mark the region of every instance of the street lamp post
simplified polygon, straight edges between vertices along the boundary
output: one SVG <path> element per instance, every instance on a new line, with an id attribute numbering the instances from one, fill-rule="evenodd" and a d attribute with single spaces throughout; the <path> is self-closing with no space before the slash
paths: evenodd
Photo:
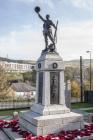
<path id="1" fill-rule="evenodd" d="M 81 102 L 83 102 L 83 82 L 82 69 L 82 56 L 80 56 L 80 89 L 81 95 L 80 93 L 81 97 L 80 95 L 81 99 Z"/>
<path id="2" fill-rule="evenodd" d="M 91 85 L 92 81 L 91 74 L 91 51 L 85 51 L 90 54 L 90 92 L 91 90 Z"/>

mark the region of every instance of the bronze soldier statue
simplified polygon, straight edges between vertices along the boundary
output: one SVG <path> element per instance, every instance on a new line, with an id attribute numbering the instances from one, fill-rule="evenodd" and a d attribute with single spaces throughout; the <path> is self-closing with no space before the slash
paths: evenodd
<path id="1" fill-rule="evenodd" d="M 45 19 L 41 16 L 39 12 L 40 12 L 40 7 L 35 7 L 35 10 L 41 20 L 44 22 L 43 27 L 43 33 L 45 41 L 45 46 L 46 46 L 45 50 L 48 50 L 48 46 L 49 47 L 54 47 L 55 50 L 55 38 L 56 34 L 55 35 L 54 33 L 54 37 L 52 33 L 52 28 L 50 27 L 54 27 L 55 31 L 55 34 L 57 29 L 57 25 L 56 27 L 55 25 L 52 21 L 51 19 L 50 21 L 50 15 L 46 15 L 46 19 Z M 48 42 L 48 37 L 52 43 L 52 44 L 49 45 Z M 51 48 L 49 48 L 49 49 L 50 49 Z"/>

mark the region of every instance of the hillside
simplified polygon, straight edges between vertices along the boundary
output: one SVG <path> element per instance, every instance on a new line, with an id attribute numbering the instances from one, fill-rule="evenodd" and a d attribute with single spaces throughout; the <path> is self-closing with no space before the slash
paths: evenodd
<path id="1" fill-rule="evenodd" d="M 33 60 L 18 60 L 6 58 L 0 57 L 0 61 L 4 61 L 18 63 L 23 63 L 34 64 L 37 62 Z M 78 59 L 75 60 L 65 61 L 64 62 L 65 67 L 79 67 L 80 63 L 80 60 Z M 89 59 L 83 59 L 83 66 L 88 67 L 89 67 L 90 61 Z M 92 58 L 91 63 L 93 66 L 93 60 Z"/>
<path id="2" fill-rule="evenodd" d="M 37 62 L 33 60 L 18 60 L 6 58 L 0 57 L 0 61 L 4 61 L 17 63 L 23 63 L 27 64 L 25 63 L 30 64 L 35 64 Z"/>
<path id="3" fill-rule="evenodd" d="M 79 59 L 77 60 L 64 61 L 65 67 L 79 67 L 80 65 L 80 60 Z M 83 59 L 83 65 L 82 63 L 83 67 L 89 67 L 90 63 L 90 60 L 88 59 Z M 91 65 L 93 66 L 93 58 L 91 61 Z"/>

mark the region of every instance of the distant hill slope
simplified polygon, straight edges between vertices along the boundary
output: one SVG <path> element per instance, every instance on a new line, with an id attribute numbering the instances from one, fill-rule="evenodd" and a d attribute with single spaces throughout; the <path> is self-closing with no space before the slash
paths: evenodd
<path id="1" fill-rule="evenodd" d="M 23 63 L 27 64 L 25 63 L 30 64 L 34 64 L 37 62 L 33 60 L 18 60 L 6 58 L 0 57 L 0 61 L 4 61 L 18 63 Z M 80 60 L 78 59 L 75 60 L 65 61 L 64 62 L 65 67 L 79 67 L 80 65 Z M 90 61 L 89 59 L 83 59 L 83 66 L 88 67 L 89 67 Z M 93 59 L 91 59 L 91 63 L 93 66 Z"/>
<path id="2" fill-rule="evenodd" d="M 65 67 L 79 67 L 80 65 L 80 60 L 79 59 L 77 60 L 64 61 Z M 83 64 L 81 64 L 85 67 L 89 67 L 90 63 L 90 60 L 88 59 L 83 59 Z M 91 59 L 91 64 L 93 67 L 93 59 Z"/>
<path id="3" fill-rule="evenodd" d="M 37 62 L 33 60 L 18 60 L 6 58 L 0 57 L 0 61 L 4 61 L 17 63 L 23 63 L 27 64 L 25 63 L 30 64 L 35 64 Z"/>

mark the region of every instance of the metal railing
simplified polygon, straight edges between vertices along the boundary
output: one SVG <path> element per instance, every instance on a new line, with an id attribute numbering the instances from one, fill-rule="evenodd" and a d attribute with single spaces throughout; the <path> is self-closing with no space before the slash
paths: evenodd
<path id="1" fill-rule="evenodd" d="M 23 108 L 27 108 L 32 107 L 30 106 L 34 103 L 31 101 L 16 101 L 10 102 L 12 101 L 8 102 L 10 101 L 2 101 L 4 102 L 0 102 L 0 110 L 7 109 L 12 109 Z"/>

